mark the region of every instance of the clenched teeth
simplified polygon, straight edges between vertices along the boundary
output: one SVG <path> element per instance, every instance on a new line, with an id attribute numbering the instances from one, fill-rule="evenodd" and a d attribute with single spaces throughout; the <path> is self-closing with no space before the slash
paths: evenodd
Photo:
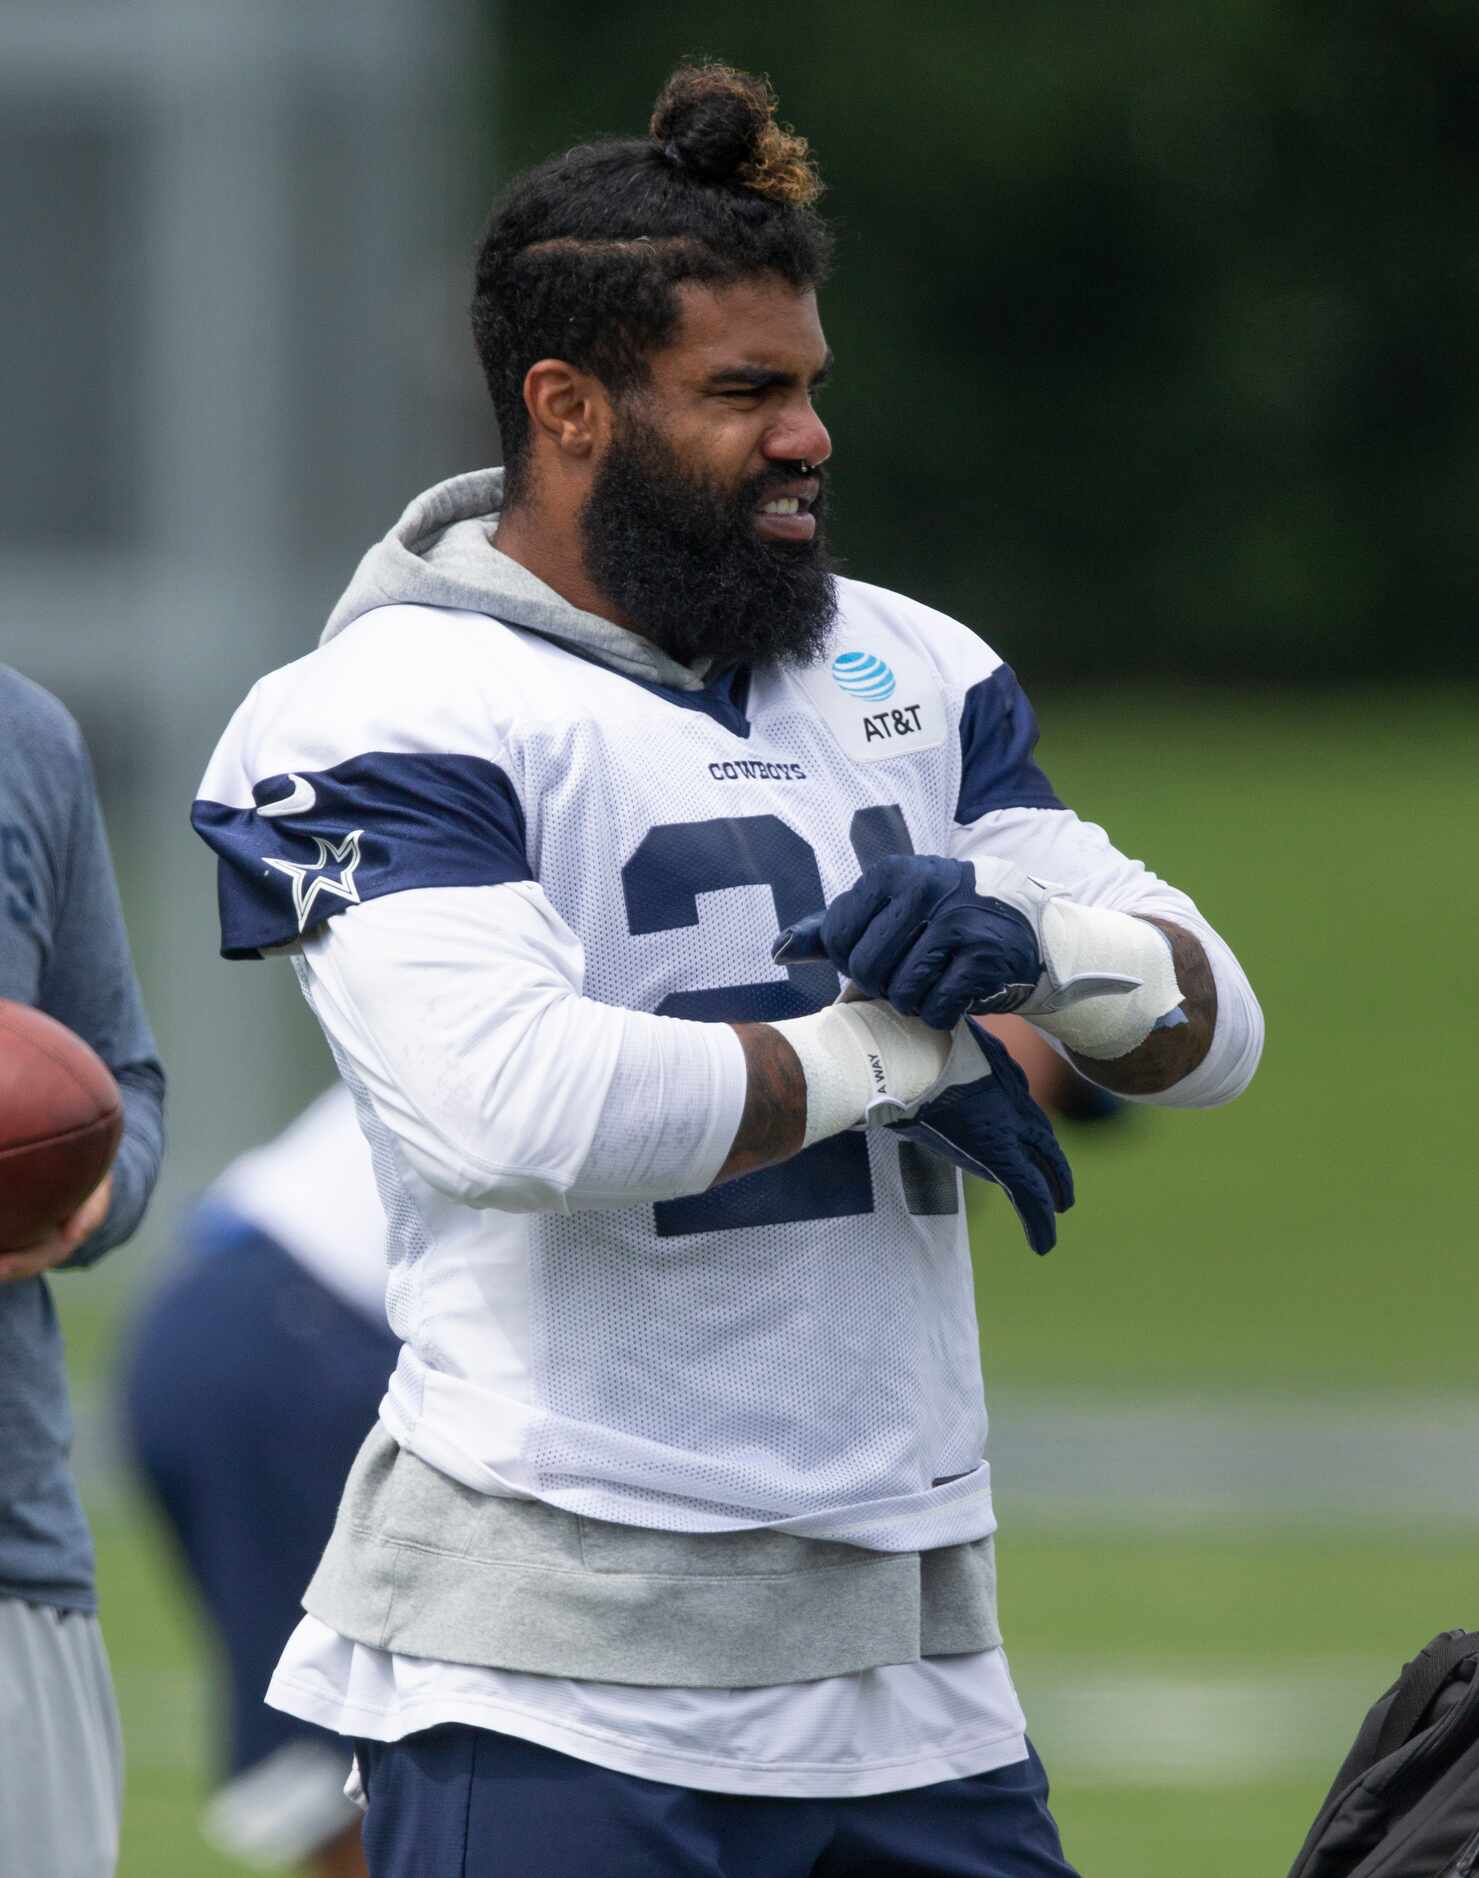
<path id="1" fill-rule="evenodd" d="M 800 510 L 800 501 L 795 496 L 775 499 L 763 505 L 759 512 L 763 514 L 781 516 L 798 514 Z"/>

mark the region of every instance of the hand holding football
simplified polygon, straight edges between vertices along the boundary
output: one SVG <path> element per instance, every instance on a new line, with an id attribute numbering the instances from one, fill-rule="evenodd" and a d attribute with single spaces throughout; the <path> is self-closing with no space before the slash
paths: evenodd
<path id="1" fill-rule="evenodd" d="M 106 1065 L 82 1039 L 40 1010 L 0 998 L 0 1251 L 17 1250 L 45 1238 L 92 1194 L 110 1168 L 122 1134 L 123 1112 L 118 1087 Z"/>

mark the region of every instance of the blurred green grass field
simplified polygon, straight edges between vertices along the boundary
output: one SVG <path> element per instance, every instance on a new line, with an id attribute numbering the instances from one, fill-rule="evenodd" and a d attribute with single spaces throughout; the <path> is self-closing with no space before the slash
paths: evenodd
<path id="1" fill-rule="evenodd" d="M 1043 763 L 1067 801 L 1196 897 L 1240 953 L 1264 1002 L 1270 1040 L 1260 1078 L 1243 1102 L 1220 1115 L 1139 1113 L 1124 1125 L 1071 1134 L 1080 1200 L 1052 1257 L 1035 1261 L 984 1195 L 977 1208 L 976 1250 L 988 1389 L 1004 1401 L 1067 1392 L 1105 1400 L 1269 1404 L 1328 1396 L 1378 1413 L 1385 1398 L 1479 1401 L 1473 1370 L 1474 1158 L 1468 1144 L 1477 1020 L 1474 965 L 1477 694 L 1131 692 L 1043 701 Z M 1000 1492 L 1002 1611 L 1013 1667 L 1050 1774 L 1069 1853 L 1088 1878 L 1247 1878 L 1286 1869 L 1365 1704 L 1437 1628 L 1479 1622 L 1475 1467 L 1450 1530 L 1319 1529 L 1308 1524 L 1141 1531 L 1012 1518 L 1010 1483 Z M 149 1525 L 106 1465 L 89 1470 L 107 1635 L 118 1678 L 130 1758 L 123 1878 L 221 1878 L 238 1870 L 201 1847 L 193 1826 L 210 1775 L 208 1661 L 187 1603 Z M 1229 1764 L 1113 1768 L 1106 1735 L 1127 1701 L 1171 1737 L 1203 1693 L 1243 1728 Z M 105 1428 L 108 1367 L 130 1275 L 147 1264 L 147 1244 L 105 1273 L 59 1285 L 80 1393 Z"/>

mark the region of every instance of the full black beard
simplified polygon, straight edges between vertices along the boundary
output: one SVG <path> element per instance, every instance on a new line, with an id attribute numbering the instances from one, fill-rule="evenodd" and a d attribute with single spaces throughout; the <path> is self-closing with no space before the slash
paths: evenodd
<path id="1" fill-rule="evenodd" d="M 688 471 L 658 431 L 628 410 L 608 450 L 579 518 L 586 572 L 641 634 L 682 665 L 707 657 L 716 665 L 816 662 L 825 646 L 839 606 L 821 513 L 822 493 L 812 507 L 819 526 L 809 543 L 767 542 L 755 534 L 755 511 L 770 493 L 797 479 L 795 467 L 775 466 L 732 491 Z"/>

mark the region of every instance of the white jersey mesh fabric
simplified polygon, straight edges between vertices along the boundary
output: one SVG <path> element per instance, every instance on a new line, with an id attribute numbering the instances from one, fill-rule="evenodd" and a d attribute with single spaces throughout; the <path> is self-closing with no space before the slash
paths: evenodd
<path id="1" fill-rule="evenodd" d="M 385 1310 L 390 1329 L 405 1342 L 414 1332 L 418 1346 L 416 1362 L 399 1361 L 389 1386 L 400 1396 L 400 1411 L 414 1421 L 421 1409 L 423 1377 L 427 1367 L 436 1368 L 442 1359 L 429 1324 L 417 1307 L 417 1283 L 420 1266 L 431 1246 L 421 1214 L 409 1194 L 392 1136 L 380 1119 L 347 1058 L 328 1032 L 337 1069 L 353 1100 L 360 1127 L 369 1146 L 376 1189 L 386 1219 L 386 1263 Z M 294 961 L 301 988 L 310 995 L 302 959 Z"/>
<path id="2" fill-rule="evenodd" d="M 956 1176 L 924 1166 L 907 1192 L 897 1142 L 855 1135 L 811 1172 L 795 1165 L 784 1179 L 793 1190 L 816 1184 L 814 1216 L 746 1225 L 738 1182 L 732 1219 L 723 1190 L 696 1203 L 530 1219 L 539 1402 L 526 1453 L 539 1493 L 590 1515 L 658 1527 L 821 1521 L 840 1516 L 852 1541 L 891 1549 L 977 1536 L 991 1525 L 982 1455 L 986 1432 L 970 1266 Z M 604 1002 L 706 1017 L 705 990 L 753 985 L 725 1005 L 728 1016 L 775 1017 L 821 1006 L 838 988 L 829 969 L 812 967 L 787 979 L 768 961 L 776 928 L 850 885 L 869 843 L 943 850 L 959 788 L 959 742 L 861 765 L 849 759 L 798 685 L 774 672 L 759 677 L 749 699 L 750 749 L 704 712 L 640 698 L 644 733 L 629 741 L 615 699 L 546 740 L 528 736 L 520 749 L 530 860 L 552 903 L 583 942 L 586 995 Z M 799 767 L 803 776 L 713 781 L 710 765 L 738 759 Z M 591 865 L 593 817 L 625 874 Z M 840 1164 L 852 1169 L 851 1196 L 835 1194 Z M 598 672 L 599 687 L 633 693 L 627 681 Z M 716 825 L 700 834 L 686 825 L 701 809 Z M 959 694 L 937 700 L 942 717 L 958 712 Z"/>

